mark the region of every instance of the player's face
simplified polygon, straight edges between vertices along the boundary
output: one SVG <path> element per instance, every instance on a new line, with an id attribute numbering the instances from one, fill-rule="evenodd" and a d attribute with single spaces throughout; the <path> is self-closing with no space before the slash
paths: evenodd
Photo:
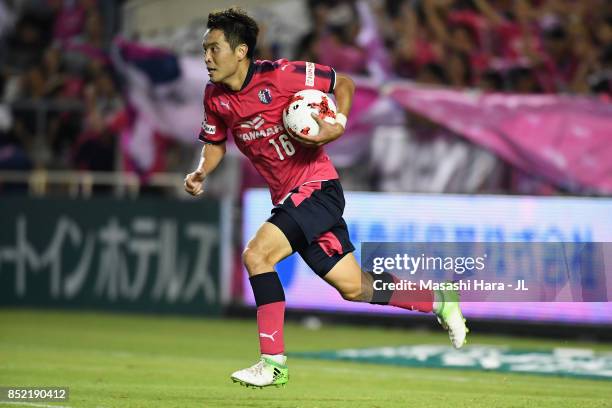
<path id="1" fill-rule="evenodd" d="M 207 31 L 204 37 L 203 45 L 205 56 L 205 61 L 211 82 L 221 83 L 236 73 L 239 64 L 239 57 L 237 54 L 238 47 L 233 51 L 229 43 L 226 39 L 223 31 L 218 29 L 213 29 Z"/>

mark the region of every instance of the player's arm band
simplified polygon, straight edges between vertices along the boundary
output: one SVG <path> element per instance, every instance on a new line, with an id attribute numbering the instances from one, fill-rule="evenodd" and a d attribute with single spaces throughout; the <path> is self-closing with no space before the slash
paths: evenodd
<path id="1" fill-rule="evenodd" d="M 207 144 L 219 145 L 225 143 L 227 139 L 227 138 L 217 141 L 211 140 L 200 134 L 198 138 L 201 141 Z"/>
<path id="2" fill-rule="evenodd" d="M 347 116 L 342 113 L 337 113 L 336 116 L 336 122 L 343 126 L 343 128 L 346 128 L 348 118 L 347 117 Z"/>
<path id="3" fill-rule="evenodd" d="M 332 67 L 331 69 L 331 74 L 330 85 L 328 93 L 330 93 L 330 94 L 334 92 L 336 83 L 336 72 Z"/>

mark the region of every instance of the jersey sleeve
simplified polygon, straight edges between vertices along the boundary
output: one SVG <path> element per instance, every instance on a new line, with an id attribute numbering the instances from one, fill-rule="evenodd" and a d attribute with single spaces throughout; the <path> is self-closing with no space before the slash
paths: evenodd
<path id="1" fill-rule="evenodd" d="M 291 93 L 306 89 L 316 89 L 326 93 L 333 93 L 336 79 L 336 73 L 334 69 L 328 66 L 311 62 L 297 61 L 286 61 L 281 63 L 279 71 L 280 78 L 280 83 L 284 85 Z"/>
<path id="2" fill-rule="evenodd" d="M 198 139 L 204 143 L 213 144 L 221 144 L 225 142 L 227 138 L 227 127 L 221 118 L 214 112 L 209 99 L 205 95 L 203 104 L 204 110 L 203 119 Z M 208 92 L 207 88 L 206 92 Z"/>

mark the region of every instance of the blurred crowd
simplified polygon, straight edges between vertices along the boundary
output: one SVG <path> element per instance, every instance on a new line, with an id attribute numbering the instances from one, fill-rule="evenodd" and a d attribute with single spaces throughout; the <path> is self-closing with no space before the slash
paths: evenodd
<path id="1" fill-rule="evenodd" d="M 608 0 L 395 0 L 373 1 L 333 0 L 308 0 L 313 30 L 301 39 L 294 58 L 318 61 L 333 66 L 340 71 L 385 78 L 393 77 L 404 78 L 426 83 L 450 85 L 454 87 L 474 87 L 489 91 L 504 91 L 524 93 L 600 93 L 610 95 L 612 91 L 612 3 Z M 270 47 L 262 52 L 270 55 Z"/>
<path id="2" fill-rule="evenodd" d="M 319 62 L 357 76 L 368 77 L 379 83 L 392 79 L 406 79 L 422 83 L 497 92 L 590 94 L 609 102 L 612 91 L 612 2 L 608 0 L 305 0 L 301 4 L 305 30 L 294 30 L 287 21 L 271 21 L 261 9 L 250 10 L 261 23 L 260 41 L 255 54 L 262 59 L 286 58 Z M 122 168 L 118 146 L 122 129 L 129 125 L 131 111 L 118 87 L 121 81 L 112 67 L 111 45 L 120 25 L 120 2 L 96 0 L 0 0 L 0 169 L 82 169 L 108 172 Z M 536 189 L 503 186 L 504 170 L 494 169 L 499 161 L 443 128 L 408 113 L 406 126 L 400 129 L 374 134 L 369 174 L 357 173 L 355 188 L 406 191 L 430 191 L 467 192 L 507 190 L 524 193 L 544 192 L 539 181 Z M 461 160 L 464 167 L 479 162 L 487 164 L 467 171 L 474 174 L 495 174 L 495 180 L 482 180 L 481 186 L 451 188 L 450 184 L 429 182 L 425 172 L 438 181 L 440 169 L 449 174 L 462 174 L 443 166 L 433 168 L 431 163 L 445 161 L 457 149 L 463 152 L 459 157 L 480 157 L 484 160 Z M 175 40 L 179 53 L 201 54 L 201 37 L 205 23 L 200 20 L 195 25 L 184 27 L 174 34 L 159 32 L 158 44 Z M 419 152 L 418 157 L 431 157 L 427 162 L 411 161 L 413 168 L 400 156 L 395 167 L 377 143 L 387 144 L 393 139 L 392 152 Z M 531 176 L 517 184 L 533 186 Z M 269 7 L 281 7 L 277 1 Z"/>
<path id="3" fill-rule="evenodd" d="M 604 0 L 307 0 L 310 30 L 296 42 L 294 59 L 315 61 L 358 76 L 367 77 L 382 85 L 388 80 L 405 79 L 429 85 L 494 92 L 529 94 L 546 93 L 587 94 L 608 102 L 612 96 L 612 2 Z M 408 111 L 402 126 L 384 126 L 373 132 L 369 155 L 342 174 L 348 188 L 387 191 L 481 193 L 555 194 L 565 192 L 535 174 L 528 174 L 504 162 L 482 147 L 473 144 L 446 128 Z M 279 37 L 273 23 L 264 29 L 259 51 L 261 57 L 268 59 L 279 57 Z M 362 163 L 370 163 L 364 175 Z"/>
<path id="4" fill-rule="evenodd" d="M 90 0 L 0 0 L 0 169 L 28 169 L 37 168 L 60 169 L 85 169 L 111 172 L 115 168 L 116 156 L 117 125 L 124 106 L 111 65 L 108 49 L 116 28 L 117 16 L 114 2 Z"/>

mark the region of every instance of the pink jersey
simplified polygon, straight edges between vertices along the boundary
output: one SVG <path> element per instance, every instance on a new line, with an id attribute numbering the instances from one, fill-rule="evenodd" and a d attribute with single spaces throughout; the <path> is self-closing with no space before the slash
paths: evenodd
<path id="1" fill-rule="evenodd" d="M 251 63 L 243 88 L 235 93 L 222 85 L 207 83 L 204 99 L 204 119 L 199 139 L 206 143 L 219 144 L 225 142 L 228 130 L 230 130 L 238 147 L 263 177 L 269 186 L 273 203 L 278 204 L 293 189 L 305 183 L 313 181 L 337 179 L 338 173 L 322 147 L 308 147 L 289 137 L 283 125 L 282 112 L 293 95 L 300 90 L 313 88 L 330 94 L 333 90 L 335 85 L 335 71 L 330 67 L 309 62 L 292 62 L 285 60 L 273 61 L 258 61 Z"/>

